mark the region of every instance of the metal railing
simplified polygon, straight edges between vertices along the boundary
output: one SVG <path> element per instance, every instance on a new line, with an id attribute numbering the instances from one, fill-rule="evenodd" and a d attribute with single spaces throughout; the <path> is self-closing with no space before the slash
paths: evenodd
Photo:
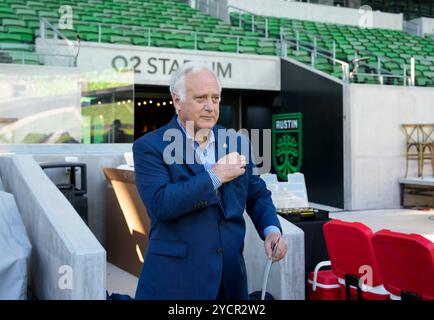
<path id="1" fill-rule="evenodd" d="M 233 12 L 234 12 L 238 13 L 239 27 L 243 29 L 245 22 L 243 18 L 242 20 L 242 14 L 247 14 L 251 16 L 251 21 L 249 21 L 251 24 L 251 31 L 254 32 L 258 32 L 258 28 L 256 26 L 255 20 L 256 14 L 247 10 L 235 6 L 229 5 L 228 4 L 228 8 L 229 14 Z M 265 28 L 264 34 L 267 39 L 269 36 L 269 21 L 268 17 L 267 17 L 259 16 L 264 19 L 265 23 L 264 28 L 265 26 Z M 233 9 L 233 11 L 229 10 Z"/>
<path id="2" fill-rule="evenodd" d="M 292 39 L 296 41 L 296 47 L 298 52 L 300 44 L 305 44 L 312 45 L 314 52 L 316 58 L 318 52 L 324 52 L 322 53 L 330 54 L 334 61 L 336 58 L 336 40 L 328 38 L 306 31 L 302 29 L 288 29 L 284 27 L 280 27 L 280 36 L 281 40 L 284 38 L 288 38 Z M 320 47 L 317 42 L 318 40 L 322 40 L 326 42 L 330 42 L 332 49 L 331 51 L 326 48 Z M 312 43 L 303 41 L 300 40 L 300 34 L 304 34 L 308 36 L 313 38 Z M 287 30 L 294 30 L 295 38 L 287 36 Z"/>
<path id="3" fill-rule="evenodd" d="M 354 65 L 355 71 L 354 70 L 348 73 L 348 79 L 351 81 L 356 75 L 359 76 L 369 78 L 377 78 L 380 84 L 384 84 L 384 79 L 391 78 L 401 80 L 404 86 L 409 85 L 414 85 L 414 68 L 411 68 L 411 60 L 409 65 L 402 63 L 391 58 L 377 55 L 367 50 L 359 50 L 355 52 L 354 61 L 355 61 Z M 311 65 L 315 66 L 315 59 L 318 55 L 318 52 L 321 52 L 321 56 L 331 58 L 333 65 L 335 65 L 335 62 L 340 60 L 336 58 L 336 41 L 333 39 L 329 39 L 301 29 L 289 29 L 294 31 L 296 37 L 287 37 L 285 34 L 285 28 L 282 26 L 280 33 L 281 40 L 284 39 L 291 39 L 295 44 L 296 50 L 299 51 L 300 47 L 307 48 L 312 55 Z M 382 62 L 390 62 L 395 63 L 402 67 L 402 75 L 398 75 L 383 69 L 381 65 Z M 364 57 L 358 57 L 358 53 L 364 54 L 370 58 L 375 58 L 378 66 L 368 65 L 365 63 L 361 63 L 357 60 Z M 331 41 L 332 50 L 318 46 L 317 41 L 319 39 L 326 41 Z M 374 73 L 360 73 L 356 70 L 360 67 L 368 67 L 373 69 Z M 305 34 L 313 38 L 311 42 L 300 41 L 300 34 Z M 349 68 L 350 63 L 347 63 Z"/>
<path id="4" fill-rule="evenodd" d="M 341 65 L 342 76 L 342 80 L 346 82 L 351 82 L 356 74 L 363 77 L 372 77 L 376 78 L 380 84 L 384 84 L 384 79 L 391 78 L 401 79 L 404 85 L 414 85 L 414 66 L 411 70 L 410 65 L 402 64 L 403 70 L 402 75 L 395 74 L 384 69 L 381 64 L 384 61 L 396 63 L 401 66 L 401 63 L 390 58 L 376 55 L 366 50 L 366 54 L 371 58 L 375 58 L 378 66 L 368 65 L 373 71 L 372 73 L 359 73 L 350 71 L 350 63 L 337 59 L 336 49 L 337 50 L 336 40 L 300 29 L 294 28 L 290 29 L 280 28 L 280 39 L 275 39 L 267 37 L 260 37 L 233 35 L 174 29 L 170 28 L 158 28 L 135 26 L 128 26 L 115 24 L 84 22 L 80 22 L 75 25 L 96 26 L 98 42 L 102 42 L 104 34 L 103 28 L 108 27 L 111 29 L 124 31 L 128 30 L 133 31 L 142 31 L 144 39 L 147 39 L 147 46 L 151 46 L 153 40 L 180 41 L 193 41 L 193 47 L 196 51 L 199 47 L 199 43 L 205 43 L 198 41 L 200 37 L 204 38 L 233 39 L 233 41 L 224 43 L 218 42 L 221 45 L 235 45 L 236 53 L 243 51 L 242 41 L 247 40 L 272 42 L 276 54 L 284 57 L 288 57 L 287 48 L 288 44 L 294 47 L 296 51 L 303 49 L 309 52 L 311 57 L 311 61 L 310 65 L 315 68 L 317 56 L 327 59 L 334 66 L 337 64 Z M 161 39 L 161 37 L 153 38 L 153 32 L 166 33 L 168 32 L 190 36 L 190 40 Z M 54 32 L 54 37 L 63 39 L 71 43 L 51 22 L 44 18 L 45 22 Z M 320 47 L 317 42 L 321 41 L 330 43 L 331 49 Z M 300 35 L 308 35 L 310 41 L 306 41 L 300 40 Z M 296 36 L 286 36 L 286 30 L 291 30 Z M 354 67 L 365 67 L 367 65 L 362 63 L 357 63 Z M 46 30 L 42 31 L 43 26 L 41 26 L 41 35 L 47 37 Z M 116 35 L 120 38 L 130 36 Z M 108 35 L 115 36 L 111 31 Z M 354 57 L 357 61 L 357 52 Z M 407 76 L 410 69 L 410 77 Z M 251 12 L 243 11 L 252 14 Z M 232 6 L 228 7 L 237 8 Z"/>
<path id="5" fill-rule="evenodd" d="M 75 46 L 73 42 L 63 35 L 63 33 L 54 26 L 48 19 L 44 17 L 40 17 L 40 21 L 39 34 L 40 38 L 46 41 L 49 29 L 53 34 L 53 38 L 57 40 L 62 40 L 66 43 L 69 50 L 69 54 L 57 51 L 56 53 L 57 47 L 50 45 L 50 52 L 55 52 L 54 54 L 43 54 L 44 56 L 48 56 L 53 55 L 53 58 L 58 61 L 59 64 L 63 64 L 57 57 L 73 57 L 73 61 L 72 65 L 69 65 L 69 58 L 67 59 L 68 63 L 68 66 L 77 67 L 77 59 L 79 52 L 80 48 L 79 43 Z M 77 48 L 74 50 L 76 46 Z"/>
<path id="6" fill-rule="evenodd" d="M 285 48 L 285 54 L 284 56 L 288 58 L 286 51 L 287 45 L 293 46 L 299 52 L 301 48 L 310 53 L 310 66 L 316 69 L 316 61 L 318 57 L 324 58 L 330 61 L 330 64 L 334 66 L 334 65 L 339 64 L 342 72 L 341 80 L 348 84 L 350 81 L 349 63 L 338 59 L 329 55 L 330 54 L 322 53 L 328 51 L 325 49 L 318 50 L 318 48 L 315 49 L 310 46 L 308 46 L 294 38 L 289 37 L 288 39 L 283 37 L 282 42 L 282 47 Z"/>
<path id="7" fill-rule="evenodd" d="M 250 40 L 270 42 L 274 43 L 274 48 L 279 48 L 279 40 L 277 39 L 264 38 L 249 36 L 245 36 L 224 34 L 220 34 L 204 32 L 184 30 L 168 28 L 154 28 L 150 27 L 128 26 L 123 25 L 99 23 L 85 22 L 80 22 L 75 25 L 80 25 L 93 26 L 97 28 L 97 36 L 98 44 L 102 42 L 104 34 L 103 27 L 108 27 L 112 30 L 133 31 L 143 31 L 143 35 L 147 42 L 147 46 L 152 46 L 152 40 L 172 40 L 170 39 L 162 39 L 158 37 L 153 38 L 152 32 L 166 33 L 169 32 L 179 34 L 183 34 L 187 36 L 192 36 L 194 49 L 197 50 L 200 42 L 199 37 L 208 38 L 218 38 L 233 39 L 232 43 L 218 43 L 221 45 L 236 45 L 236 53 L 240 53 L 243 47 L 241 43 L 245 40 Z M 110 33 L 107 34 L 111 36 L 129 38 L 129 36 L 117 35 Z M 62 32 L 58 29 L 55 36 Z M 43 32 L 43 36 L 47 39 L 47 34 Z M 62 39 L 67 39 L 62 33 Z M 78 34 L 80 32 L 73 31 Z"/>

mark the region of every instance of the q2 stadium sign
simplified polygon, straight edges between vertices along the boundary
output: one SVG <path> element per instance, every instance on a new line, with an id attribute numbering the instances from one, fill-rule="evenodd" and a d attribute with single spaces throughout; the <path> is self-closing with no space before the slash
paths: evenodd
<path id="1" fill-rule="evenodd" d="M 150 57 L 144 61 L 138 56 L 134 56 L 129 59 L 122 55 L 116 55 L 112 61 L 112 68 L 119 72 L 126 69 L 132 69 L 137 74 L 144 72 L 151 74 L 155 74 L 170 75 L 175 72 L 181 64 L 188 62 L 192 60 L 182 60 L 159 57 Z M 219 78 L 228 79 L 232 79 L 232 63 L 230 62 L 224 63 L 213 61 L 211 61 L 210 66 Z"/>
<path id="2" fill-rule="evenodd" d="M 287 175 L 291 173 L 299 172 L 302 164 L 302 113 L 289 113 L 287 114 L 277 114 L 272 116 L 272 151 L 273 165 L 276 172 L 279 177 L 284 180 L 287 180 Z"/>
<path id="3" fill-rule="evenodd" d="M 280 90 L 280 57 L 243 54 L 236 54 L 195 50 L 186 50 L 163 48 L 107 44 L 82 42 L 77 60 L 77 66 L 81 72 L 89 72 L 111 70 L 121 73 L 125 70 L 133 70 L 135 84 L 168 86 L 171 75 L 177 70 L 179 66 L 188 61 L 200 61 L 210 66 L 218 76 L 224 88 L 266 90 Z"/>

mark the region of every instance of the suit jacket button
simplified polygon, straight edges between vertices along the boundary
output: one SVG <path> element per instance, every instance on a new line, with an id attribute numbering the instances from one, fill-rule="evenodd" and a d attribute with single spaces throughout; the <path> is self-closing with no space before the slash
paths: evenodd
<path id="1" fill-rule="evenodd" d="M 223 252 L 223 248 L 220 247 L 216 249 L 217 254 L 222 254 Z"/>

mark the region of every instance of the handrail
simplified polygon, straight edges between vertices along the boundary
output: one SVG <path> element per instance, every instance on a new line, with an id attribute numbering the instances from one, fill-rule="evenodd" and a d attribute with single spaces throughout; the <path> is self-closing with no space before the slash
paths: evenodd
<path id="1" fill-rule="evenodd" d="M 236 39 L 236 52 L 240 53 L 240 40 L 249 40 L 273 42 L 277 49 L 280 44 L 280 56 L 287 57 L 286 42 L 293 44 L 298 49 L 303 48 L 310 52 L 312 57 L 311 63 L 314 68 L 315 63 L 315 59 L 318 55 L 332 61 L 333 66 L 337 63 L 342 66 L 342 80 L 348 82 L 351 80 L 351 74 L 349 71 L 349 63 L 340 60 L 336 58 L 336 43 L 333 38 L 329 38 L 301 29 L 293 28 L 296 34 L 296 37 L 285 36 L 282 31 L 286 27 L 282 26 L 280 32 L 280 40 L 266 37 L 243 36 L 227 34 L 220 34 L 197 31 L 183 30 L 168 28 L 160 28 L 136 26 L 128 26 L 116 24 L 88 22 L 77 22 L 76 25 L 89 25 L 98 27 L 98 42 L 101 42 L 102 32 L 102 27 L 107 26 L 113 29 L 123 30 L 140 31 L 147 32 L 148 36 L 148 46 L 151 46 L 152 31 L 165 32 L 172 32 L 180 34 L 194 35 L 194 48 L 198 49 L 198 36 L 221 38 L 229 38 Z M 381 69 L 381 61 L 390 61 L 401 65 L 401 63 L 388 57 L 384 57 L 376 55 L 367 50 L 362 50 L 372 56 L 377 58 L 379 67 L 369 66 L 378 73 L 367 74 L 357 73 L 360 75 L 364 75 L 368 77 L 378 77 L 380 84 L 383 78 L 391 77 L 404 79 L 404 85 L 407 85 L 407 75 L 408 65 L 404 64 L 404 70 L 403 75 L 398 75 Z M 316 39 L 320 39 L 332 42 L 332 51 L 326 48 L 321 47 L 316 44 Z M 301 33 L 314 37 L 313 43 L 299 40 L 297 36 Z M 408 81 L 411 85 L 413 81 Z M 62 34 L 62 38 L 66 39 Z M 50 24 L 51 27 L 56 28 Z M 234 6 L 229 6 L 235 8 Z"/>
<path id="2" fill-rule="evenodd" d="M 67 42 L 69 44 L 67 45 L 73 46 L 72 42 L 68 39 L 54 26 L 50 23 L 48 19 L 44 17 L 40 17 L 40 34 L 41 38 L 46 38 L 46 25 L 48 25 L 54 32 L 56 36 L 61 38 Z"/>
<path id="3" fill-rule="evenodd" d="M 252 32 L 255 32 L 255 17 L 257 16 L 264 17 L 256 14 L 250 11 L 231 5 L 228 5 L 228 12 L 230 7 L 236 10 L 237 11 L 231 11 L 234 12 L 238 11 L 239 15 L 239 26 L 241 29 L 242 25 L 242 21 L 245 21 L 241 19 L 241 13 L 246 13 L 251 15 L 252 17 L 251 24 L 252 22 Z M 265 16 L 265 34 L 266 38 L 268 38 L 268 16 Z"/>
<path id="4" fill-rule="evenodd" d="M 370 66 L 372 68 L 377 70 L 377 75 L 373 74 L 365 74 L 357 73 L 360 75 L 364 75 L 368 77 L 371 76 L 377 76 L 380 83 L 382 83 L 382 78 L 386 77 L 397 78 L 402 78 L 403 82 L 403 85 L 406 86 L 408 81 L 407 76 L 409 65 L 405 64 L 406 63 L 402 64 L 401 62 L 389 57 L 374 54 L 368 50 L 359 50 L 359 52 L 366 53 L 367 55 L 371 55 L 372 57 L 376 58 L 377 62 L 377 66 L 376 67 Z M 403 73 L 402 75 L 398 75 L 390 71 L 384 70 L 382 70 L 381 63 L 383 61 L 396 63 L 398 65 L 403 67 Z M 356 53 L 355 56 L 357 60 L 357 53 Z"/>
<path id="5" fill-rule="evenodd" d="M 256 15 L 258 15 L 250 11 L 231 5 L 226 6 L 229 8 L 227 9 L 233 8 L 237 10 L 238 11 L 244 12 L 249 14 Z"/>
<path id="6" fill-rule="evenodd" d="M 56 40 L 59 37 L 66 42 L 67 45 L 70 49 L 74 47 L 74 44 L 68 39 L 64 36 L 62 32 L 57 29 L 48 19 L 44 17 L 40 17 L 40 27 L 39 29 L 40 33 L 40 37 L 43 39 L 47 39 L 47 35 L 46 31 L 48 26 L 54 33 Z M 73 66 L 77 68 L 77 59 L 80 48 L 79 46 L 78 49 L 76 53 L 74 54 L 71 53 L 71 56 L 74 57 Z M 57 56 L 61 56 L 63 54 L 57 54 Z"/>
<path id="7" fill-rule="evenodd" d="M 337 63 L 341 65 L 342 71 L 342 81 L 348 83 L 350 79 L 349 74 L 349 65 L 348 63 L 335 58 L 329 56 L 320 52 L 316 52 L 311 48 L 298 43 L 298 48 L 302 48 L 307 50 L 307 51 L 311 53 L 311 65 L 314 69 L 315 67 L 315 60 L 318 55 L 332 61 L 333 65 Z M 284 39 L 282 43 L 286 45 L 286 41 L 289 41 L 289 43 L 297 46 L 297 42 L 291 39 Z"/>
<path id="8" fill-rule="evenodd" d="M 299 41 L 299 36 L 300 32 L 301 32 L 314 37 L 314 42 L 313 44 L 315 52 L 320 51 L 326 52 L 331 54 L 334 60 L 332 61 L 336 60 L 336 41 L 333 39 L 331 39 L 315 34 L 302 29 L 296 28 L 292 29 L 295 30 L 297 43 L 306 43 L 303 41 Z M 332 52 L 327 49 L 320 47 L 317 46 L 316 39 L 319 39 L 317 38 L 322 39 L 327 41 L 331 41 L 332 47 Z M 286 37 L 285 32 L 285 27 L 281 25 L 280 31 L 280 35 L 281 39 L 285 37 Z M 292 37 L 288 37 L 293 39 L 295 39 Z M 334 61 L 333 64 L 335 64 Z"/>
<path id="9" fill-rule="evenodd" d="M 172 32 L 180 34 L 194 35 L 194 42 L 195 48 L 197 48 L 198 36 L 210 37 L 217 38 L 229 38 L 237 40 L 237 45 L 240 40 L 251 40 L 271 42 L 275 43 L 277 45 L 280 41 L 277 39 L 273 39 L 261 37 L 249 36 L 234 35 L 228 34 L 220 34 L 205 32 L 197 31 L 183 30 L 168 28 L 140 27 L 142 26 L 128 26 L 116 24 L 101 23 L 83 22 L 77 22 L 76 25 L 81 25 L 94 26 L 98 27 L 98 42 L 101 42 L 103 34 L 102 27 L 108 26 L 112 29 L 123 30 L 140 31 L 147 32 L 148 36 L 148 47 L 152 38 L 151 31 L 168 32 Z M 238 44 L 236 49 L 239 50 Z M 78 35 L 78 31 L 73 31 L 76 32 Z"/>
<path id="10" fill-rule="evenodd" d="M 382 84 L 383 82 L 382 78 L 392 77 L 395 78 L 402 78 L 404 86 L 406 86 L 408 81 L 408 83 L 413 86 L 412 81 L 407 80 L 407 73 L 409 69 L 409 65 L 405 64 L 402 65 L 401 62 L 397 61 L 392 58 L 381 56 L 374 54 L 368 50 L 357 50 L 360 52 L 364 52 L 373 57 L 377 59 L 377 67 L 371 66 L 370 67 L 378 72 L 376 74 L 364 73 L 356 73 L 359 75 L 363 75 L 367 77 L 378 77 L 379 82 Z M 310 32 L 308 32 L 302 29 L 293 29 L 296 33 L 296 37 L 288 37 L 291 39 L 296 39 L 296 47 L 298 52 L 300 43 L 306 43 L 310 44 L 312 42 L 300 41 L 298 37 L 299 32 L 301 32 L 314 37 L 314 41 L 313 46 L 315 58 L 318 51 L 332 54 L 335 60 L 336 54 L 336 43 L 334 39 L 328 39 Z M 392 72 L 385 70 L 383 71 L 381 67 L 381 61 L 388 61 L 393 62 L 403 67 L 403 75 L 398 75 Z M 325 40 L 332 40 L 333 49 L 331 52 L 327 49 L 323 48 L 317 46 L 316 41 L 316 37 L 321 38 Z M 282 31 L 285 27 L 281 27 L 281 38 L 287 38 L 283 33 L 282 35 Z M 355 58 L 358 58 L 356 51 Z M 350 72 L 350 80 L 352 76 Z"/>

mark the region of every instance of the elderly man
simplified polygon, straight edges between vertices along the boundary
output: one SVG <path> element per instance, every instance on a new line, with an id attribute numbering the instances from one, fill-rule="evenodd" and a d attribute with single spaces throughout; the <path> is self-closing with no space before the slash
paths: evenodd
<path id="1" fill-rule="evenodd" d="M 266 255 L 276 261 L 282 259 L 287 250 L 287 245 L 281 236 L 281 229 L 273 203 L 264 182 L 253 173 L 254 164 L 250 161 L 250 154 L 241 154 L 241 148 L 218 157 L 217 150 L 227 150 L 227 140 L 219 141 L 218 130 L 225 130 L 218 125 L 221 86 L 218 79 L 211 69 L 200 63 L 190 62 L 181 66 L 171 80 L 170 89 L 177 115 L 165 126 L 138 139 L 133 146 L 136 182 L 138 190 L 151 218 L 150 239 L 136 293 L 136 299 L 248 299 L 246 272 L 243 254 L 245 227 L 243 212 L 247 211 L 264 243 Z M 178 131 L 184 142 L 179 145 L 182 156 L 179 162 L 168 161 L 166 148 L 172 143 L 167 138 L 167 132 Z M 192 162 L 187 161 L 189 152 L 195 155 Z M 242 138 L 233 131 L 238 142 Z"/>

